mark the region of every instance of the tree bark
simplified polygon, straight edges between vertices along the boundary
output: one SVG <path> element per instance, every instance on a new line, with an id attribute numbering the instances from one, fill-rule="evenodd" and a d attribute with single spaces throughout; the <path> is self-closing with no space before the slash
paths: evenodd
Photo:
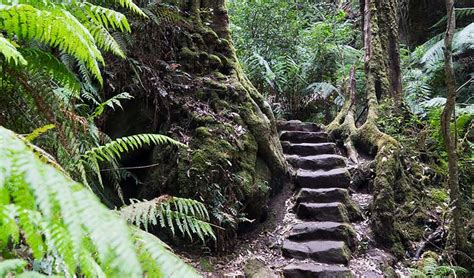
<path id="1" fill-rule="evenodd" d="M 401 90 L 401 86 L 397 85 L 399 81 L 399 63 L 395 61 L 390 61 L 392 57 L 398 58 L 396 30 L 387 30 L 393 28 L 397 29 L 399 25 L 393 25 L 396 1 L 389 1 L 361 0 L 361 7 L 363 14 L 363 25 L 365 53 L 364 57 L 366 78 L 366 91 L 367 115 L 365 123 L 357 128 L 354 120 L 353 95 L 349 94 L 345 104 L 333 122 L 326 127 L 333 137 L 341 137 L 353 161 L 358 161 L 354 146 L 367 153 L 374 156 L 376 176 L 374 182 L 372 212 L 372 228 L 377 239 L 384 245 L 390 248 L 398 256 L 403 256 L 400 234 L 394 215 L 396 209 L 395 192 L 405 188 L 405 180 L 401 164 L 400 145 L 395 139 L 379 130 L 377 126 L 379 102 L 380 98 L 393 98 L 396 104 L 401 99 L 400 94 L 397 90 Z M 395 47 L 392 52 L 387 50 Z"/>
<path id="2" fill-rule="evenodd" d="M 441 118 L 441 129 L 448 157 L 448 168 L 449 170 L 448 185 L 450 192 L 450 198 L 453 205 L 452 213 L 455 244 L 456 250 L 461 251 L 466 250 L 466 233 L 463 222 L 462 209 L 462 200 L 459 186 L 458 165 L 458 159 L 456 151 L 456 141 L 455 137 L 452 133 L 450 125 L 455 110 L 456 92 L 452 53 L 452 43 L 455 30 L 455 21 L 454 0 L 446 0 L 446 7 L 448 18 L 447 28 L 445 33 L 444 50 L 445 65 L 444 66 L 447 90 L 447 100 Z"/>
<path id="3" fill-rule="evenodd" d="M 247 218 L 259 220 L 265 215 L 265 209 L 269 196 L 279 190 L 289 180 L 289 173 L 277 132 L 275 119 L 269 104 L 250 82 L 244 73 L 238 61 L 229 30 L 229 20 L 224 0 L 180 0 L 176 6 L 155 4 L 149 9 L 157 13 L 162 23 L 144 22 L 133 22 L 133 42 L 129 50 L 129 59 L 132 63 L 125 61 L 108 61 L 110 76 L 106 81 L 109 96 L 126 90 L 135 96 L 133 100 L 124 105 L 124 112 L 117 111 L 107 116 L 107 130 L 111 137 L 140 133 L 165 133 L 189 145 L 189 149 L 174 150 L 159 146 L 130 158 L 129 165 L 158 164 L 159 166 L 135 173 L 141 184 L 131 186 L 129 198 L 152 199 L 163 194 L 169 194 L 201 200 L 209 206 L 215 224 L 226 229 L 217 231 L 217 249 L 224 249 L 232 245 L 239 222 L 244 213 Z"/>

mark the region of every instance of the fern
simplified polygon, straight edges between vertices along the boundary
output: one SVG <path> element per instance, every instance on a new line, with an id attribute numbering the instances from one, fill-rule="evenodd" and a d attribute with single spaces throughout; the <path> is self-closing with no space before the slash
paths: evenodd
<path id="1" fill-rule="evenodd" d="M 113 169 L 117 169 L 118 161 L 123 153 L 139 149 L 146 145 L 157 144 L 155 145 L 164 144 L 169 144 L 181 147 L 185 147 L 187 146 L 164 135 L 152 134 L 140 134 L 119 138 L 107 143 L 107 144 L 89 149 L 82 154 L 78 161 L 73 164 L 79 169 L 81 180 L 85 185 L 89 186 L 87 170 L 93 173 L 97 179 L 97 183 L 103 188 L 103 183 L 101 173 L 101 163 L 110 163 L 113 167 Z M 123 200 L 121 192 L 116 184 L 116 188 L 119 194 L 119 197 Z"/>
<path id="2" fill-rule="evenodd" d="M 80 90 L 80 85 L 78 80 L 74 74 L 60 61 L 53 55 L 49 53 L 39 49 L 31 48 L 22 48 L 21 52 L 24 58 L 27 60 L 28 64 L 26 68 L 31 72 L 36 73 L 40 73 L 46 76 L 50 76 L 54 81 L 58 82 L 60 86 L 67 88 L 73 92 L 78 93 Z"/>
<path id="3" fill-rule="evenodd" d="M 0 243 L 4 248 L 6 244 L 16 244 L 21 241 L 20 230 L 36 260 L 41 260 L 47 255 L 54 255 L 67 276 L 78 274 L 88 277 L 143 277 L 145 271 L 152 269 L 161 273 L 183 272 L 189 274 L 186 278 L 198 275 L 171 253 L 162 242 L 151 235 L 127 227 L 126 223 L 113 212 L 104 207 L 91 192 L 78 183 L 65 176 L 52 167 L 41 162 L 22 141 L 12 132 L 0 126 L 0 200 Z M 0 271 L 13 271 L 22 266 L 22 262 L 9 260 L 0 263 Z"/>
<path id="4" fill-rule="evenodd" d="M 27 262 L 23 260 L 19 259 L 8 259 L 10 260 L 0 261 L 0 277 L 7 277 L 8 272 L 9 273 L 17 273 L 19 272 L 26 266 Z"/>
<path id="5" fill-rule="evenodd" d="M 55 125 L 51 124 L 48 124 L 37 128 L 30 133 L 25 138 L 26 141 L 31 142 L 42 134 L 46 132 L 51 129 L 55 128 Z"/>
<path id="6" fill-rule="evenodd" d="M 193 240 L 193 234 L 198 236 L 204 243 L 205 237 L 211 237 L 215 239 L 214 233 L 209 223 L 209 215 L 203 203 L 194 200 L 167 196 L 162 196 L 149 201 L 140 201 L 132 198 L 130 205 L 122 208 L 119 212 L 121 216 L 125 218 L 128 222 L 139 227 L 142 226 L 148 231 L 148 224 L 155 225 L 159 225 L 163 228 L 168 227 L 174 235 L 176 228 L 180 231 L 183 236 L 187 236 Z"/>
<path id="7" fill-rule="evenodd" d="M 134 98 L 129 94 L 125 92 L 124 92 L 117 95 L 98 105 L 92 114 L 88 119 L 92 120 L 101 115 L 104 111 L 107 106 L 113 109 L 117 106 L 123 109 L 121 105 L 120 99 L 121 100 L 128 100 Z"/>
<path id="8" fill-rule="evenodd" d="M 456 19 L 460 19 L 474 16 L 474 8 L 455 8 L 455 11 Z M 442 26 L 445 27 L 447 20 L 447 16 L 443 16 L 439 21 L 434 24 L 431 28 L 437 28 Z"/>
<path id="9" fill-rule="evenodd" d="M 144 271 L 146 271 L 148 277 L 187 277 L 192 278 L 197 277 L 201 277 L 194 269 L 175 256 L 167 245 L 160 241 L 155 237 L 139 229 L 134 229 L 134 237 L 140 259 L 141 259 Z"/>
<path id="10" fill-rule="evenodd" d="M 56 48 L 57 47 L 63 51 L 72 55 L 77 59 L 85 62 L 88 68 L 94 75 L 101 84 L 102 80 L 99 67 L 99 63 L 103 64 L 104 60 L 94 41 L 94 39 L 88 30 L 70 13 L 66 10 L 58 8 L 47 10 L 41 10 L 29 5 L 8 5 L 0 4 L 0 29 L 5 31 L 10 35 L 16 35 L 19 39 L 36 40 Z"/>
<path id="11" fill-rule="evenodd" d="M 0 34 L 0 54 L 2 54 L 5 58 L 7 62 L 12 62 L 16 65 L 25 65 L 28 63 L 27 62 L 21 54 L 16 48 L 14 44 Z"/>
<path id="12" fill-rule="evenodd" d="M 122 153 L 130 151 L 139 149 L 145 145 L 157 144 L 170 144 L 185 147 L 185 145 L 166 136 L 154 134 L 139 134 L 126 137 L 119 138 L 102 146 L 97 147 L 87 151 L 83 156 L 82 154 L 83 160 L 96 161 L 110 161 L 115 159 L 119 159 Z"/>
<path id="13" fill-rule="evenodd" d="M 471 24 L 456 32 L 454 36 L 453 43 L 453 54 L 458 55 L 465 52 L 469 50 L 474 50 L 474 23 Z M 426 43 L 426 45 L 433 45 L 427 49 L 425 53 L 421 59 L 421 63 L 425 65 L 425 68 L 433 67 L 437 63 L 443 60 L 443 53 L 444 39 L 442 39 L 433 44 L 432 40 Z"/>

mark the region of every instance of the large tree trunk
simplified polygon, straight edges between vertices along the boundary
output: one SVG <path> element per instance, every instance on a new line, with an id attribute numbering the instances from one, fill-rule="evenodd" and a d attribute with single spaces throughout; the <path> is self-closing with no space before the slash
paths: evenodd
<path id="1" fill-rule="evenodd" d="M 289 175 L 276 129 L 274 116 L 269 105 L 243 73 L 230 37 L 227 11 L 224 0 L 194 0 L 181 2 L 178 8 L 157 4 L 151 9 L 161 22 L 157 24 L 150 21 L 134 23 L 133 42 L 129 50 L 129 62 L 109 61 L 111 74 L 107 80 L 107 93 L 111 95 L 123 91 L 132 92 L 135 100 L 124 107 L 124 112 L 117 112 L 107 117 L 107 130 L 114 137 L 132 133 L 153 132 L 166 133 L 189 145 L 189 150 L 171 150 L 160 145 L 147 152 L 136 154 L 126 161 L 129 165 L 160 164 L 158 166 L 135 172 L 142 184 L 129 186 L 128 197 L 151 199 L 165 193 L 189 197 L 204 201 L 209 207 L 215 223 L 227 230 L 217 230 L 219 249 L 233 243 L 228 239 L 233 237 L 239 221 L 245 212 L 247 218 L 259 220 L 265 210 L 266 203 L 270 194 L 279 190 Z"/>
<path id="2" fill-rule="evenodd" d="M 466 231 L 463 223 L 462 208 L 463 205 L 459 186 L 458 167 L 458 161 L 456 150 L 456 137 L 452 134 L 450 126 L 452 117 L 454 113 L 456 97 L 456 92 L 452 53 L 452 43 L 455 30 L 455 20 L 454 1 L 452 0 L 446 0 L 446 6 L 448 18 L 448 22 L 445 37 L 444 58 L 445 56 L 445 73 L 447 89 L 447 99 L 441 118 L 441 129 L 447 153 L 448 153 L 448 168 L 449 170 L 448 185 L 453 206 L 452 211 L 454 237 L 455 239 L 455 248 L 459 251 L 466 251 Z"/>
<path id="3" fill-rule="evenodd" d="M 398 107 L 401 103 L 401 92 L 398 43 L 398 24 L 396 24 L 396 1 L 362 0 L 361 4 L 363 15 L 363 22 L 365 53 L 365 60 L 367 115 L 365 123 L 357 128 L 354 119 L 354 94 L 351 90 L 342 109 L 335 119 L 327 128 L 332 135 L 343 139 L 348 150 L 352 160 L 357 161 L 356 146 L 359 151 L 366 152 L 374 156 L 376 178 L 375 176 L 373 192 L 374 198 L 372 206 L 372 226 L 375 235 L 380 242 L 391 249 L 397 256 L 403 256 L 403 248 L 401 244 L 400 232 L 394 216 L 397 206 L 395 199 L 395 191 L 400 191 L 406 187 L 400 155 L 400 145 L 395 139 L 379 130 L 377 126 L 379 101 L 382 98 L 392 98 Z"/>

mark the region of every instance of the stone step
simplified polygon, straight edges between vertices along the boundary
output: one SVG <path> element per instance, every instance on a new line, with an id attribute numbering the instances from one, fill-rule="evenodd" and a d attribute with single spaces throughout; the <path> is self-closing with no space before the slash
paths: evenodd
<path id="1" fill-rule="evenodd" d="M 314 171 L 301 169 L 297 171 L 296 178 L 296 185 L 302 188 L 330 188 L 334 187 L 341 188 L 348 188 L 350 184 L 350 174 L 346 168 L 337 168 L 332 170 L 326 171 L 322 170 Z"/>
<path id="2" fill-rule="evenodd" d="M 295 131 L 283 131 L 280 136 L 280 140 L 283 141 L 288 141 L 292 143 L 323 143 L 328 142 L 328 134 L 324 132 L 317 132 Z"/>
<path id="3" fill-rule="evenodd" d="M 349 268 L 335 265 L 321 265 L 310 263 L 295 263 L 287 266 L 283 269 L 283 273 L 284 277 L 289 278 L 351 278 L 352 274 Z"/>
<path id="4" fill-rule="evenodd" d="M 323 222 L 305 222 L 294 225 L 288 238 L 289 239 L 294 241 L 311 240 L 336 240 L 345 242 L 352 250 L 355 247 L 356 233 L 350 224 L 346 223 L 342 223 L 325 221 Z"/>
<path id="5" fill-rule="evenodd" d="M 340 241 L 317 241 L 319 240 L 300 242 L 288 240 L 283 241 L 282 254 L 286 257 L 300 259 L 311 259 L 318 262 L 325 263 L 343 264 L 347 264 L 350 258 L 350 251 L 344 242 Z"/>
<path id="6" fill-rule="evenodd" d="M 277 124 L 277 129 L 280 131 L 301 131 L 318 132 L 322 130 L 321 126 L 315 123 L 307 122 L 303 122 L 296 120 L 291 120 L 289 121 L 278 121 Z"/>
<path id="7" fill-rule="evenodd" d="M 296 197 L 296 204 L 303 203 L 317 203 L 340 202 L 344 202 L 349 199 L 349 194 L 347 189 L 337 188 L 323 188 L 319 189 L 305 188 L 301 188 Z"/>
<path id="8" fill-rule="evenodd" d="M 302 169 L 313 170 L 328 170 L 332 169 L 346 166 L 346 159 L 340 155 L 330 154 L 324 154 L 320 155 L 305 156 L 293 155 L 287 155 L 286 159 L 293 167 Z"/>
<path id="9" fill-rule="evenodd" d="M 330 203 L 300 203 L 297 209 L 296 214 L 300 219 L 318 221 L 348 222 L 349 222 L 349 217 L 346 208 L 344 204 L 339 202 L 334 202 Z"/>
<path id="10" fill-rule="evenodd" d="M 291 143 L 287 141 L 282 141 L 281 143 L 285 154 L 296 155 L 308 155 L 331 154 L 336 154 L 336 143 Z"/>

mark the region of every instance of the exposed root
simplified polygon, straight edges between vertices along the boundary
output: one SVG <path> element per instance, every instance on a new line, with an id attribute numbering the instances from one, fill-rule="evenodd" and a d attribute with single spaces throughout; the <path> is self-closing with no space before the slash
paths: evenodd
<path id="1" fill-rule="evenodd" d="M 373 194 L 374 196 L 372 207 L 372 227 L 375 235 L 381 243 L 390 248 L 398 255 L 403 255 L 400 236 L 394 216 L 397 207 L 395 201 L 395 188 L 399 189 L 404 186 L 404 179 L 400 156 L 401 147 L 397 140 L 379 130 L 376 124 L 378 117 L 377 112 L 378 108 L 378 104 L 375 93 L 375 89 L 368 89 L 367 94 L 368 112 L 366 121 L 361 127 L 356 127 L 354 118 L 355 104 L 355 92 L 353 75 L 351 72 L 350 87 L 347 100 L 341 111 L 332 123 L 327 126 L 328 131 L 332 137 L 343 140 L 350 160 L 355 163 L 359 163 L 358 156 L 358 149 L 363 150 L 374 157 L 375 169 L 376 176 L 374 182 Z"/>

